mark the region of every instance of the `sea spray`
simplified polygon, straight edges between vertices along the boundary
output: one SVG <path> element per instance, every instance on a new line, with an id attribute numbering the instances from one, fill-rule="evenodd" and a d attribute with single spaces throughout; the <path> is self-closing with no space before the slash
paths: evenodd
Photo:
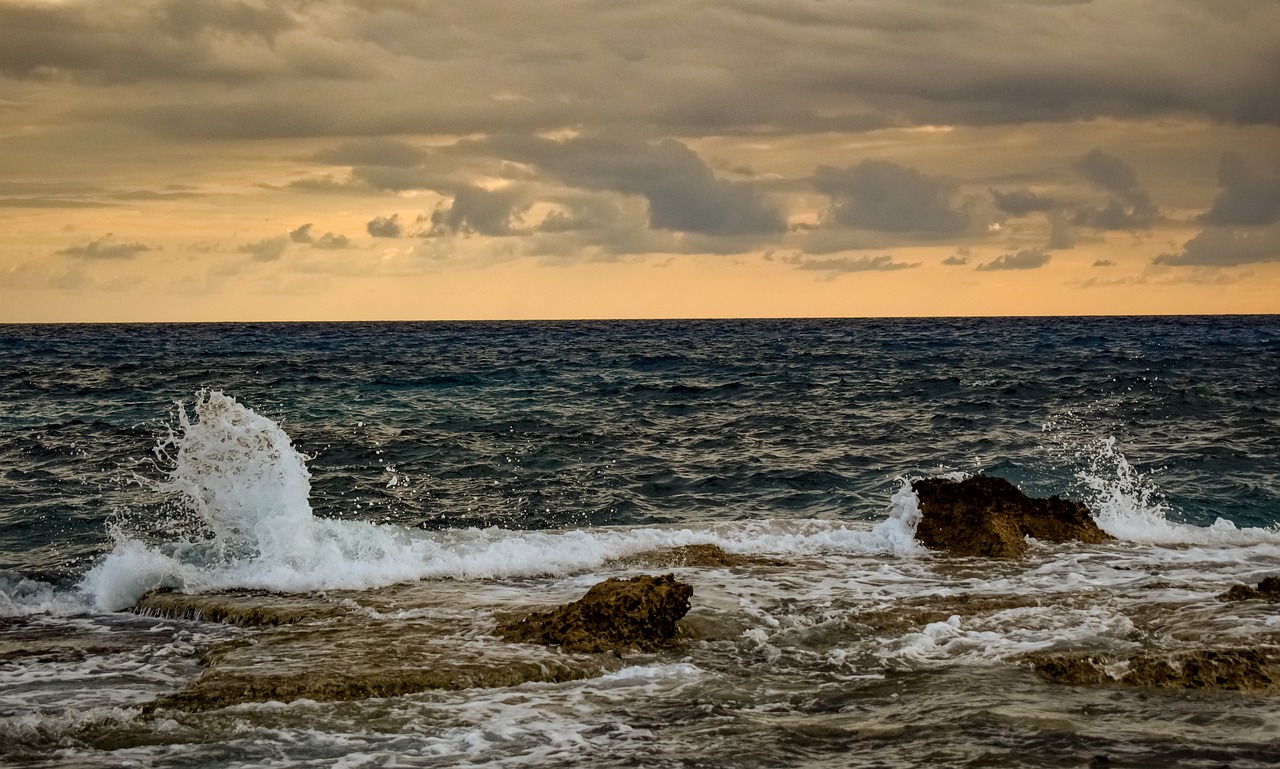
<path id="1" fill-rule="evenodd" d="M 920 551 L 913 534 L 920 510 L 906 479 L 891 499 L 889 517 L 873 528 L 823 521 L 762 521 L 680 528 L 598 527 L 565 531 L 518 531 L 493 528 L 423 531 L 400 526 L 315 518 L 309 503 L 310 477 L 305 458 L 293 446 L 288 434 L 276 423 L 214 389 L 197 394 L 192 416 L 180 408 L 177 429 L 162 440 L 157 452 L 173 466 L 160 486 L 193 513 L 191 529 L 176 540 L 150 544 L 118 527 L 112 529 L 113 550 L 85 576 L 80 588 L 97 608 L 110 611 L 132 607 L 145 592 L 163 586 L 191 592 L 230 588 L 252 588 L 288 592 L 335 589 L 362 589 L 422 578 L 484 579 L 539 575 L 563 575 L 596 568 L 609 561 L 649 550 L 709 542 L 732 552 L 767 554 L 873 553 L 902 556 Z"/>
<path id="2" fill-rule="evenodd" d="M 184 406 L 178 410 L 180 433 L 172 432 L 158 450 L 166 454 L 172 448 L 174 465 L 163 488 L 178 493 L 211 529 L 216 543 L 226 557 L 270 557 L 290 552 L 297 544 L 297 535 L 313 521 L 309 503 L 310 477 L 303 457 L 294 449 L 288 435 L 275 422 L 238 403 L 235 399 L 216 390 L 198 392 L 194 406 L 196 421 L 192 421 Z"/>
<path id="3" fill-rule="evenodd" d="M 1152 475 L 1140 471 L 1132 465 L 1118 447 L 1114 435 L 1090 440 L 1074 449 L 1075 479 L 1100 528 L 1119 539 L 1161 545 L 1182 545 L 1186 544 L 1219 545 L 1280 544 L 1280 532 L 1274 529 L 1240 528 L 1230 521 L 1219 517 L 1208 528 L 1169 520 L 1172 510 Z"/>

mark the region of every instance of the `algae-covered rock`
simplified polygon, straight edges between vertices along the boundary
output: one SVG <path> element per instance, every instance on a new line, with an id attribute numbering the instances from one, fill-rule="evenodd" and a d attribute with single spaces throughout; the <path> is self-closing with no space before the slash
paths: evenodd
<path id="1" fill-rule="evenodd" d="M 349 613 L 347 608 L 326 603 L 307 596 L 293 596 L 262 591 L 232 591 L 196 594 L 188 594 L 168 589 L 158 589 L 146 593 L 133 608 L 133 612 L 143 616 L 204 621 L 248 627 L 273 627 L 341 616 Z"/>
<path id="2" fill-rule="evenodd" d="M 708 543 L 687 545 L 667 549 L 651 550 L 618 559 L 619 564 L 663 568 L 689 567 L 696 568 L 728 568 L 758 566 L 778 566 L 785 565 L 783 561 L 765 557 L 730 553 L 717 545 Z"/>
<path id="3" fill-rule="evenodd" d="M 1179 652 L 1143 652 L 1126 658 L 1104 655 L 1069 653 L 1045 653 L 1030 655 L 1026 658 L 1033 667 L 1052 682 L 1076 685 L 1116 684 L 1181 689 L 1269 690 L 1277 684 L 1277 660 L 1264 650 L 1248 648 L 1228 648 L 1224 649 L 1202 649 Z"/>
<path id="4" fill-rule="evenodd" d="M 196 712 L 211 710 L 249 702 L 290 702 L 300 699 L 319 701 L 343 701 L 401 696 L 429 690 L 452 690 L 509 687 L 531 682 L 558 683 L 594 677 L 608 671 L 604 668 L 573 665 L 552 660 L 510 660 L 502 664 L 490 662 L 459 662 L 431 668 L 391 667 L 342 671 L 323 668 L 311 671 L 291 673 L 225 671 L 212 667 L 181 691 L 163 696 L 141 707 L 144 713 L 166 709 Z"/>
<path id="5" fill-rule="evenodd" d="M 582 599 L 543 613 L 534 613 L 520 620 L 499 624 L 496 633 L 507 641 L 559 646 L 563 651 L 593 653 L 630 650 L 653 651 L 669 643 L 676 633 L 677 623 L 688 611 L 693 590 L 690 585 L 677 581 L 672 574 L 657 577 L 645 575 L 627 579 L 611 578 L 592 587 Z"/>
<path id="6" fill-rule="evenodd" d="M 996 558 L 1011 558 L 1023 556 L 1027 549 L 1025 536 L 1052 543 L 1071 541 L 1099 543 L 1114 539 L 1099 528 L 1084 504 L 1054 496 L 1044 499 L 1029 497 L 1005 479 L 977 474 L 962 481 L 935 478 L 916 480 L 912 485 L 918 497 L 921 516 L 915 536 L 925 547 L 946 551 L 954 555 Z"/>
<path id="7" fill-rule="evenodd" d="M 1280 577 L 1268 577 L 1261 580 L 1256 588 L 1245 585 L 1235 585 L 1217 597 L 1220 601 L 1226 601 L 1263 600 L 1272 603 L 1280 603 Z"/>

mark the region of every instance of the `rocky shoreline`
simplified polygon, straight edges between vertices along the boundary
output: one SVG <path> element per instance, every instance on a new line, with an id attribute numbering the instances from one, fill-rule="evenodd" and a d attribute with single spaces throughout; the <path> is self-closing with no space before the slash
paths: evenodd
<path id="1" fill-rule="evenodd" d="M 422 691 L 505 687 L 532 682 L 554 683 L 599 676 L 620 668 L 628 656 L 676 656 L 701 634 L 689 629 L 706 620 L 686 617 L 695 603 L 694 586 L 669 574 L 608 578 L 592 586 L 579 599 L 553 607 L 504 616 L 500 611 L 488 626 L 477 626 L 465 617 L 434 616 L 428 621 L 404 621 L 403 614 L 385 617 L 341 596 L 276 594 L 260 591 L 233 591 L 191 595 L 171 590 L 156 590 L 142 597 L 133 610 L 143 616 L 225 623 L 246 629 L 246 635 L 213 647 L 203 658 L 204 671 L 183 690 L 146 704 L 145 713 L 166 709 L 201 711 L 247 702 L 357 699 L 398 696 Z M 960 480 L 926 479 L 915 482 L 921 514 L 916 536 L 940 558 L 1015 560 L 1026 556 L 1034 542 L 1104 544 L 1113 539 L 1099 529 L 1083 504 L 1054 497 L 1044 500 L 1028 497 L 1006 480 L 983 475 Z M 1037 671 L 1047 682 L 1074 686 L 1102 685 L 1271 692 L 1280 687 L 1280 653 L 1271 647 L 1249 648 L 1225 645 L 1196 648 L 1147 648 L 1130 653 L 1048 649 L 1008 659 Z M 964 616 L 979 618 L 1040 606 L 1045 598 L 1010 594 L 927 596 L 858 612 L 849 621 L 873 634 L 902 635 Z M 780 560 L 728 553 L 709 543 L 645 552 L 612 564 L 616 567 L 757 570 L 768 571 L 784 565 Z M 1256 587 L 1237 585 L 1219 596 L 1219 601 L 1280 601 L 1280 579 L 1268 576 Z M 1086 590 L 1054 594 L 1054 605 L 1085 608 L 1099 597 Z M 317 664 L 300 670 L 295 661 L 315 657 Z M 1159 619 L 1152 617 L 1153 632 L 1158 633 Z"/>

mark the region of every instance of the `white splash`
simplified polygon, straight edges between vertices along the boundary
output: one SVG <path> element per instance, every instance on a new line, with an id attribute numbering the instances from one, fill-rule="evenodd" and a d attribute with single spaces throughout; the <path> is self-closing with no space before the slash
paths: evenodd
<path id="1" fill-rule="evenodd" d="M 161 452 L 173 465 L 162 487 L 179 496 L 202 525 L 180 540 L 153 546 L 116 529 L 114 549 L 82 580 L 81 589 L 99 610 L 114 611 L 132 606 L 147 591 L 164 585 L 191 591 L 231 588 L 260 588 L 284 592 L 368 588 L 424 578 L 484 579 L 539 575 L 561 575 L 594 569 L 614 559 L 654 549 L 710 543 L 736 553 L 808 555 L 835 553 L 909 555 L 920 550 L 913 533 L 920 514 L 916 498 L 906 480 L 892 498 L 889 518 L 873 528 L 866 524 L 823 521 L 759 521 L 684 528 L 615 527 L 557 532 L 465 529 L 429 532 L 397 526 L 315 518 L 309 505 L 310 477 L 304 461 L 281 426 L 217 390 L 197 394 L 193 417 L 180 410 L 178 430 L 162 443 Z"/>
<path id="2" fill-rule="evenodd" d="M 1093 442 L 1077 454 L 1083 465 L 1076 473 L 1076 477 L 1087 496 L 1087 502 L 1100 528 L 1119 539 L 1161 545 L 1190 544 L 1222 545 L 1280 544 L 1280 533 L 1272 529 L 1239 528 L 1231 521 L 1219 517 L 1210 527 L 1201 527 L 1168 520 L 1169 509 L 1153 479 L 1132 466 L 1118 448 L 1114 436 Z"/>

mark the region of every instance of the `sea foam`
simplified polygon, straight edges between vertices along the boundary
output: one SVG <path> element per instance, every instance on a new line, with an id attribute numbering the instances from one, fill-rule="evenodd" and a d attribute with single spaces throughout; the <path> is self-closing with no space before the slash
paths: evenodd
<path id="1" fill-rule="evenodd" d="M 117 530 L 113 550 L 85 576 L 80 588 L 95 608 L 112 611 L 130 607 L 147 591 L 164 585 L 192 592 L 230 588 L 255 588 L 286 592 L 338 589 L 364 589 L 424 578 L 486 579 L 569 574 L 595 569 L 612 560 L 646 551 L 692 544 L 717 544 L 728 552 L 803 557 L 842 553 L 911 557 L 925 552 L 914 537 L 921 510 L 908 479 L 900 479 L 885 518 L 877 524 L 815 520 L 747 521 L 684 527 L 601 527 L 564 531 L 527 531 L 492 528 L 427 531 L 400 526 L 314 517 L 309 503 L 310 477 L 305 460 L 281 426 L 217 390 L 198 393 L 191 415 L 180 409 L 177 429 L 162 442 L 161 452 L 173 465 L 161 487 L 181 500 L 200 524 L 179 540 L 152 544 Z M 1153 484 L 1133 469 L 1110 439 L 1101 442 L 1077 475 L 1101 527 L 1118 538 L 1149 544 L 1196 544 L 1230 546 L 1280 543 L 1280 532 L 1238 528 L 1223 520 L 1207 529 L 1169 521 Z"/>
<path id="2" fill-rule="evenodd" d="M 191 417 L 181 408 L 177 430 L 162 441 L 161 452 L 173 465 L 161 488 L 179 497 L 200 524 L 178 542 L 148 543 L 117 528 L 113 550 L 85 576 L 80 588 L 100 611 L 130 608 L 144 592 L 159 587 L 172 587 L 192 592 L 228 588 L 258 588 L 286 592 L 334 589 L 362 589 L 422 578 L 443 577 L 467 579 L 566 574 L 598 567 L 610 560 L 646 551 L 709 542 L 732 552 L 808 554 L 843 552 L 906 555 L 919 551 L 913 535 L 919 511 L 906 480 L 892 499 L 889 518 L 874 527 L 825 521 L 751 522 L 696 528 L 606 528 L 564 531 L 517 531 L 492 528 L 428 532 L 399 526 L 316 518 L 309 505 L 310 476 L 304 459 L 279 424 L 215 390 L 198 393 Z"/>

